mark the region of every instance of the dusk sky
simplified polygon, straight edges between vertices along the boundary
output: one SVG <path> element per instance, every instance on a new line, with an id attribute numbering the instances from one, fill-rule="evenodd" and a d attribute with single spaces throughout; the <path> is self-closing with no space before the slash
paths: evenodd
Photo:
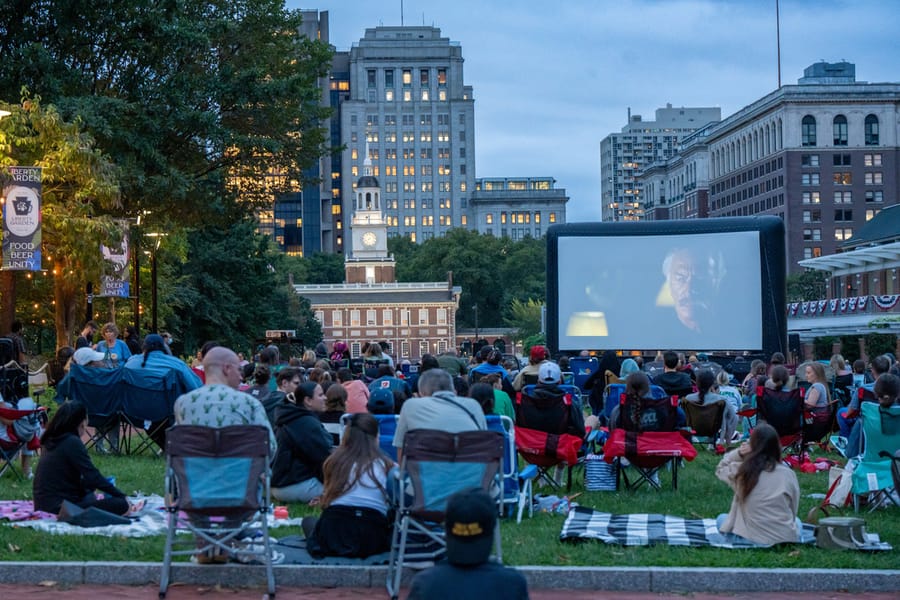
<path id="1" fill-rule="evenodd" d="M 569 193 L 568 221 L 600 221 L 600 141 L 627 124 L 627 110 L 653 121 L 655 109 L 666 106 L 719 106 L 726 117 L 777 88 L 775 0 L 447 0 L 443 1 L 403 0 L 404 24 L 438 26 L 443 36 L 462 45 L 465 83 L 474 87 L 476 177 L 551 176 Z M 893 0 L 780 0 L 782 84 L 795 84 L 805 68 L 818 60 L 855 62 L 857 81 L 900 82 L 900 45 L 897 32 L 900 21 L 900 2 Z M 329 10 L 331 43 L 339 50 L 348 50 L 370 27 L 401 24 L 401 0 L 320 0 L 315 6 L 305 0 L 287 0 L 287 7 Z"/>

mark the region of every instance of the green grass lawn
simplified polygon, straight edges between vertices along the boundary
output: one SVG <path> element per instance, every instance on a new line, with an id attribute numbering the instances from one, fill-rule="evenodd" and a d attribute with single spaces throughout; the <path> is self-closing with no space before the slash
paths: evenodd
<path id="1" fill-rule="evenodd" d="M 564 519 L 563 515 L 537 514 L 518 525 L 511 519 L 501 525 L 505 563 L 515 565 L 749 567 L 897 569 L 900 543 L 900 509 L 893 507 L 865 514 L 868 531 L 877 533 L 895 547 L 895 551 L 873 553 L 826 551 L 810 545 L 751 550 L 737 550 L 661 546 L 649 547 L 610 546 L 599 542 L 563 543 L 558 540 Z M 635 492 L 585 492 L 579 477 L 572 493 L 583 492 L 575 501 L 582 505 L 613 513 L 664 513 L 687 517 L 713 517 L 729 509 L 731 493 L 727 486 L 716 479 L 713 472 L 719 457 L 702 450 L 698 458 L 679 471 L 679 488 L 676 493 L 668 489 L 668 474 L 662 474 L 663 492 L 643 488 Z M 114 540 L 97 536 L 52 536 L 29 529 L 1 525 L 0 530 L 0 561 L 139 561 L 160 562 L 164 537 Z M 118 487 L 124 491 L 162 494 L 164 461 L 158 458 L 105 456 L 93 455 L 96 466 L 106 475 L 116 475 Z M 19 483 L 8 473 L 0 479 L 0 499 L 31 499 L 31 483 Z M 806 474 L 798 473 L 802 494 L 825 493 L 827 484 L 827 473 Z M 820 501 L 803 497 L 800 506 L 801 519 Z M 290 505 L 291 517 L 312 513 L 316 510 L 300 505 Z M 298 533 L 298 528 L 281 528 L 271 531 L 275 537 Z M 555 493 L 545 488 L 538 493 Z"/>

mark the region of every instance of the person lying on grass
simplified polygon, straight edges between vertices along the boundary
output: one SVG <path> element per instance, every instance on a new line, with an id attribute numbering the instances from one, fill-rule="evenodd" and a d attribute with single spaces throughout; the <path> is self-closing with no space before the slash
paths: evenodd
<path id="1" fill-rule="evenodd" d="M 765 423 L 759 423 L 751 434 L 748 442 L 743 442 L 739 448 L 726 454 L 716 468 L 716 476 L 735 490 L 729 513 L 718 515 L 717 525 L 720 532 L 737 536 L 762 545 L 798 542 L 801 525 L 797 516 L 800 492 L 797 476 L 781 459 L 781 448 L 778 435 L 774 428 Z"/>

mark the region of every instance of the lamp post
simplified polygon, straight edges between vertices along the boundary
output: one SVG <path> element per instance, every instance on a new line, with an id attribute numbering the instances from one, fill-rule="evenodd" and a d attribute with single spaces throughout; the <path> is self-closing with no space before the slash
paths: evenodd
<path id="1" fill-rule="evenodd" d="M 157 256 L 161 243 L 161 238 L 166 234 L 162 233 L 152 232 L 145 234 L 148 237 L 155 238 L 155 243 L 149 253 L 150 258 L 151 274 L 151 333 L 158 333 L 158 263 Z"/>
<path id="2" fill-rule="evenodd" d="M 479 336 L 479 332 L 478 309 L 478 305 L 474 304 L 474 310 L 475 332 L 475 342 L 477 343 Z"/>

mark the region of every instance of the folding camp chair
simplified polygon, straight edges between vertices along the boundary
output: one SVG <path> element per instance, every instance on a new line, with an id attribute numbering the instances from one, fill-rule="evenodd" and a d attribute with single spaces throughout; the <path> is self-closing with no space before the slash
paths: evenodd
<path id="1" fill-rule="evenodd" d="M 503 453 L 503 436 L 496 431 L 472 431 L 455 433 L 433 430 L 416 429 L 406 433 L 398 475 L 400 489 L 396 495 L 397 503 L 386 587 L 391 598 L 396 599 L 399 594 L 403 563 L 407 561 L 435 560 L 445 553 L 444 522 L 447 499 L 456 492 L 480 487 L 499 499 L 501 468 Z M 495 532 L 495 551 L 498 561 L 502 558 L 499 523 Z"/>
<path id="2" fill-rule="evenodd" d="M 166 447 L 165 440 L 166 431 L 173 421 L 174 404 L 178 396 L 175 372 L 170 371 L 163 374 L 147 370 L 133 369 L 123 369 L 123 379 L 121 416 L 124 427 L 124 431 L 121 441 L 126 454 L 140 454 L 145 453 L 157 455 Z M 135 445 L 133 438 L 138 440 Z"/>
<path id="3" fill-rule="evenodd" d="M 82 366 L 72 362 L 69 373 L 57 387 L 57 401 L 66 400 L 79 401 L 85 405 L 88 416 L 88 425 L 94 429 L 85 445 L 90 449 L 103 441 L 108 443 L 114 452 L 118 452 L 119 429 L 121 425 L 120 412 L 122 405 L 122 386 L 120 385 L 124 368 L 100 368 Z"/>
<path id="4" fill-rule="evenodd" d="M 860 405 L 863 433 L 863 451 L 853 472 L 852 479 L 853 484 L 852 489 L 854 507 L 858 512 L 860 496 L 869 496 L 869 506 L 874 508 L 882 504 L 891 493 L 890 491 L 893 486 L 892 473 L 893 460 L 889 457 L 900 450 L 900 406 L 895 405 L 885 409 L 876 403 L 865 402 Z M 889 454 L 888 458 L 881 456 L 883 452 Z"/>
<path id="5" fill-rule="evenodd" d="M 578 456 L 583 444 L 583 439 L 569 432 L 572 421 L 571 412 L 581 412 L 580 400 L 576 400 L 576 394 L 570 389 L 556 402 L 549 404 L 547 399 L 538 399 L 534 394 L 534 386 L 525 386 L 521 392 L 516 395 L 516 432 L 515 439 L 517 450 L 525 461 L 537 467 L 537 478 L 555 488 L 562 486 L 550 471 L 555 467 L 564 467 L 566 471 L 567 490 L 571 490 L 572 480 L 572 470 L 579 462 Z M 546 427 L 547 422 L 553 422 L 552 427 Z"/>
<path id="6" fill-rule="evenodd" d="M 46 421 L 46 408 L 39 405 L 34 408 L 24 409 L 5 407 L 0 407 L 0 417 L 5 421 L 0 423 L 0 427 L 5 428 L 5 435 L 0 440 L 0 477 L 4 476 L 7 470 L 11 471 L 19 481 L 24 481 L 23 475 L 15 464 L 15 460 L 24 449 L 35 450 L 40 447 L 39 431 L 40 421 Z M 23 440 L 22 433 L 23 429 L 31 432 L 31 437 Z"/>
<path id="7" fill-rule="evenodd" d="M 802 437 L 804 413 L 803 396 L 803 389 L 799 387 L 788 391 L 773 390 L 763 386 L 757 386 L 757 418 L 771 425 L 778 433 L 782 447 L 786 449 L 801 442 Z"/>
<path id="8" fill-rule="evenodd" d="M 275 584 L 267 517 L 270 502 L 269 435 L 267 428 L 256 425 L 240 425 L 217 428 L 189 425 L 180 425 L 168 429 L 166 440 L 165 501 L 167 529 L 159 596 L 164 599 L 171 577 L 171 565 L 173 556 L 231 557 L 245 563 L 251 560 L 265 563 L 268 598 L 274 598 Z M 193 533 L 194 539 L 178 538 L 178 533 Z"/>
<path id="9" fill-rule="evenodd" d="M 627 489 L 632 491 L 645 483 L 658 490 L 660 486 L 658 472 L 664 466 L 671 465 L 673 491 L 677 488 L 677 472 L 679 464 L 675 458 L 690 455 L 691 460 L 697 453 L 684 433 L 677 431 L 678 421 L 678 396 L 653 397 L 653 393 L 648 397 L 638 399 L 637 412 L 633 415 L 626 395 L 622 395 L 616 426 L 604 448 L 604 457 L 607 462 L 615 462 L 617 473 L 617 488 L 621 480 Z M 624 466 L 633 466 L 637 479 L 631 480 Z"/>
<path id="10" fill-rule="evenodd" d="M 681 432 L 675 431 L 649 432 L 629 432 L 622 429 L 615 429 L 611 433 L 604 447 L 603 452 L 605 461 L 616 465 L 616 487 L 623 483 L 628 491 L 635 490 L 645 483 L 657 490 L 661 489 L 658 473 L 665 465 L 670 465 L 672 478 L 671 483 L 673 491 L 677 490 L 680 459 L 691 461 L 697 456 L 697 450 Z M 630 478 L 622 462 L 623 457 L 629 461 L 630 466 L 634 467 L 635 479 Z"/>
<path id="11" fill-rule="evenodd" d="M 501 473 L 503 485 L 501 502 L 504 509 L 503 513 L 510 517 L 512 510 L 516 509 L 517 523 L 520 523 L 526 506 L 529 510 L 529 516 L 533 515 L 532 505 L 533 491 L 532 483 L 538 474 L 537 466 L 529 464 L 520 470 L 518 466 L 518 458 L 515 439 L 515 429 L 512 419 L 506 415 L 486 415 L 488 430 L 501 433 L 504 437 L 504 449 Z"/>
<path id="12" fill-rule="evenodd" d="M 726 400 L 719 400 L 715 402 L 703 404 L 687 400 L 681 400 L 681 406 L 685 413 L 687 426 L 692 430 L 692 442 L 699 444 L 710 444 L 714 446 L 720 438 L 726 405 Z M 731 440 L 723 440 L 722 444 L 726 444 Z"/>
<path id="13" fill-rule="evenodd" d="M 583 357 L 579 356 L 570 358 L 569 364 L 573 375 L 573 384 L 582 390 L 585 383 L 590 377 L 594 373 L 599 369 L 599 359 L 596 357 Z"/>
<path id="14" fill-rule="evenodd" d="M 885 490 L 885 494 L 886 498 L 900 508 L 900 448 L 893 453 L 893 455 L 885 451 L 880 451 L 879 456 L 891 461 L 890 467 L 893 484 L 892 488 Z"/>

